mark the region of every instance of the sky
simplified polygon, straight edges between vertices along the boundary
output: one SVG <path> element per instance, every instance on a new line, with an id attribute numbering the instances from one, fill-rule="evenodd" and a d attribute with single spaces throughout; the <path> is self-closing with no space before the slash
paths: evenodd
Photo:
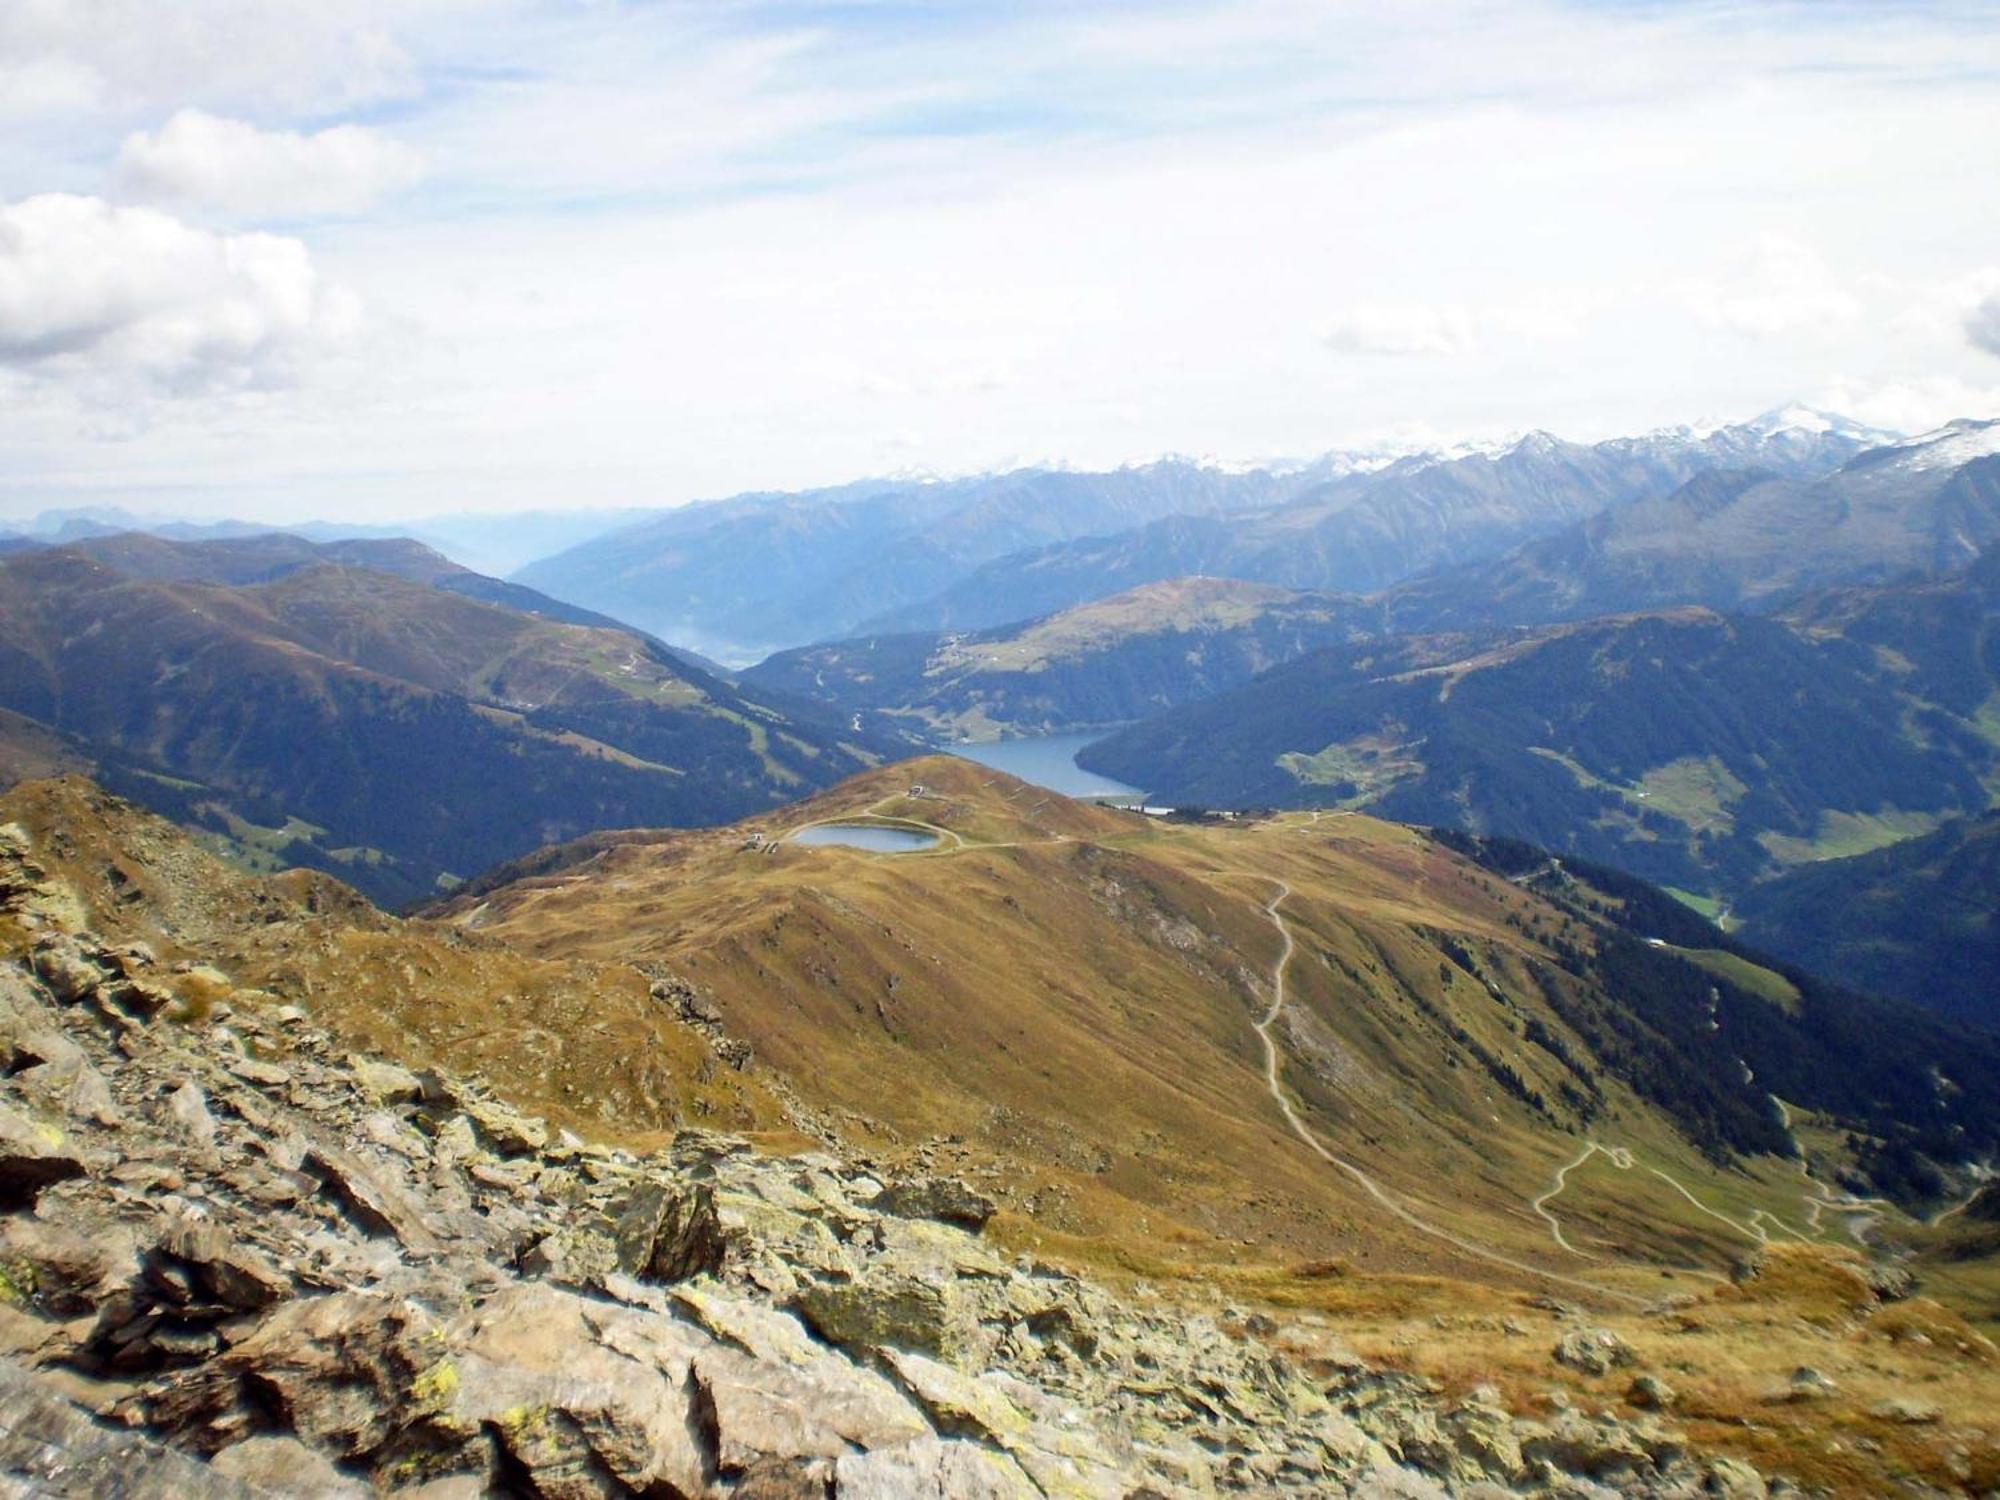
<path id="1" fill-rule="evenodd" d="M 889 473 L 960 473 L 1040 462 L 1097 468 L 1179 453 L 1234 463 L 1548 430 L 1579 439 L 1752 414 L 1796 399 L 1904 432 L 2000 411 L 2000 7 L 1987 3 L 1280 3 L 507 0 L 0 0 L 0 518 L 99 502 L 187 514 L 376 521 L 449 510 L 650 505 Z"/>

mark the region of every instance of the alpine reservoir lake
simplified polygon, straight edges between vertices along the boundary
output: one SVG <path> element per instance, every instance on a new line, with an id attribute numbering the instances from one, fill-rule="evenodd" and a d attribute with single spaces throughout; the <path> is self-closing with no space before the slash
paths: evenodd
<path id="1" fill-rule="evenodd" d="M 1077 753 L 1104 737 L 1102 733 L 1073 733 L 954 745 L 947 747 L 952 754 L 1007 773 L 1033 784 L 1072 798 L 1136 804 L 1144 799 L 1144 790 L 1081 768 L 1076 761 Z"/>
<path id="2" fill-rule="evenodd" d="M 877 824 L 851 824 L 832 823 L 811 825 L 789 835 L 789 842 L 808 845 L 835 845 L 888 853 L 911 852 L 932 847 L 939 842 L 936 835 L 918 830 Z"/>

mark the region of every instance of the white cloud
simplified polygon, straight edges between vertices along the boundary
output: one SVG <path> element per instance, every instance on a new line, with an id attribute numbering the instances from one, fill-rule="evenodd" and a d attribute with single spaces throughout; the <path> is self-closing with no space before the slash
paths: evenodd
<path id="1" fill-rule="evenodd" d="M 143 437 L 116 446 L 83 440 L 61 385 L 131 368 L 109 351 L 36 358 L 32 400 L 0 400 L 0 497 L 63 483 L 181 485 L 255 506 L 432 508 L 457 502 L 668 501 L 742 488 L 834 481 L 895 461 L 957 472 L 1027 454 L 1093 465 L 1171 451 L 1294 455 L 1419 422 L 1445 440 L 1543 426 L 1578 438 L 1813 399 L 1840 379 L 1895 426 L 1927 425 L 1927 409 L 1982 399 L 1996 365 L 1967 338 L 1966 315 L 2000 288 L 1966 281 L 1994 258 L 1990 201 L 1964 185 L 2000 179 L 2000 8 L 1989 6 L 1631 5 L 1475 0 L 1369 7 L 1356 0 L 1070 0 L 1062 6 L 886 6 L 614 0 L 0 0 L 0 203 L 53 189 L 92 193 L 134 129 L 157 151 L 190 106 L 307 143 L 341 120 L 380 126 L 423 154 L 426 181 L 314 228 L 308 269 L 366 290 L 371 324 L 423 328 L 383 378 L 314 379 L 245 422 L 204 402 L 147 403 Z M 235 179 L 190 189 L 188 168 L 148 191 L 199 223 L 273 210 Z M 301 335 L 295 357 L 224 366 L 251 383 L 285 378 L 340 342 Z M 212 362 L 186 360 L 142 389 L 223 384 Z M 1407 351 L 1405 359 L 1331 356 L 1336 347 Z"/>
<path id="2" fill-rule="evenodd" d="M 1468 352 L 1478 343 L 1472 316 L 1462 307 L 1421 303 L 1370 303 L 1354 304 L 1337 317 L 1323 334 L 1324 342 L 1336 352 L 1387 356 L 1452 355 Z"/>
<path id="3" fill-rule="evenodd" d="M 30 380 L 54 382 L 87 398 L 116 401 L 276 388 L 297 383 L 323 358 L 353 344 L 361 332 L 360 306 L 352 295 L 321 280 L 302 242 L 266 234 L 219 235 L 195 228 L 154 209 L 116 206 L 93 197 L 48 194 L 0 206 L 0 368 Z"/>
<path id="4" fill-rule="evenodd" d="M 1879 381 L 1839 380 L 1810 395 L 1806 403 L 1816 408 L 1835 411 L 1872 426 L 1908 433 L 1929 432 L 1958 417 L 1987 418 L 2000 417 L 2000 386 L 1983 386 L 1954 376 L 1931 376 Z"/>
<path id="5" fill-rule="evenodd" d="M 1490 348 L 1504 349 L 1583 337 L 1594 309 L 1588 299 L 1545 296 L 1473 307 L 1422 302 L 1368 302 L 1352 305 L 1337 316 L 1323 334 L 1323 343 L 1340 353 L 1393 356 L 1460 355 Z"/>
<path id="6" fill-rule="evenodd" d="M 1941 277 L 1929 276 L 1912 280 L 1890 276 L 1863 278 L 1860 284 L 1890 311 L 1884 329 L 1887 336 L 1912 340 L 1938 347 L 1965 346 L 1969 321 L 1988 298 L 2000 298 L 2000 266 L 1988 265 Z"/>
<path id="7" fill-rule="evenodd" d="M 101 97 L 101 80 L 93 70 L 61 57 L 38 57 L 16 60 L 0 59 L 0 118 L 28 120 L 44 114 L 73 112 L 97 105 Z"/>
<path id="8" fill-rule="evenodd" d="M 1687 306 L 1701 322 L 1754 339 L 1783 338 L 1853 320 L 1861 313 L 1861 301 L 1817 251 L 1785 235 L 1761 235 L 1748 255 L 1723 278 L 1686 283 L 1683 294 Z"/>
<path id="9" fill-rule="evenodd" d="M 136 132 L 126 137 L 113 174 L 121 195 L 148 201 L 216 210 L 241 219 L 315 216 L 356 212 L 382 196 L 414 184 L 422 171 L 416 153 L 392 138 L 361 125 L 337 125 L 312 134 L 262 130 L 251 124 L 186 108 L 173 115 L 156 133 Z"/>
<path id="10" fill-rule="evenodd" d="M 432 10 L 462 8 L 463 0 L 220 0 L 6 0 L 0 7 L 0 69 L 17 67 L 72 81 L 61 102 L 73 106 L 101 103 L 115 107 L 172 108 L 192 98 L 262 109 L 310 111 L 336 110 L 411 92 L 419 69 L 393 30 Z"/>
<path id="11" fill-rule="evenodd" d="M 1963 325 L 1966 336 L 1973 346 L 2000 358 L 2000 291 L 1985 299 L 1966 314 Z"/>

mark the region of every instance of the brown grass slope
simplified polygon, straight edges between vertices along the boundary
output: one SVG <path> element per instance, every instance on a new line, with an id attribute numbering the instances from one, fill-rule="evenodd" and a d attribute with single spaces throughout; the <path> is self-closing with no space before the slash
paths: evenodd
<path id="1" fill-rule="evenodd" d="M 1553 939 L 1590 940 L 1569 916 L 1407 829 L 1356 816 L 1175 827 L 1065 800 L 968 762 L 938 756 L 868 773 L 803 803 L 723 830 L 610 836 L 544 855 L 438 909 L 437 916 L 539 955 L 664 963 L 709 992 L 729 1031 L 848 1131 L 909 1149 L 942 1143 L 987 1170 L 1040 1226 L 1133 1250 L 1218 1261 L 1328 1259 L 1586 1291 L 1687 1269 L 1714 1272 L 1758 1240 L 1751 1209 L 1799 1215 L 1796 1166 L 1772 1161 L 1719 1171 L 1606 1070 L 1548 1002 L 1549 987 L 1582 984 L 1554 968 Z M 1287 971 L 1288 1003 L 1274 1027 L 1286 1090 L 1321 1143 L 1377 1182 L 1387 1204 L 1291 1131 L 1266 1087 L 1259 1034 L 1281 938 L 1265 909 L 1284 883 L 1283 912 L 1299 948 Z M 930 852 L 891 856 L 781 842 L 806 823 L 858 818 L 932 827 L 942 836 Z M 1632 1148 L 1636 1166 L 1621 1171 L 1597 1157 L 1574 1173 L 1560 1201 L 1570 1252 L 1529 1204 L 1589 1136 Z M 1525 1039 L 1530 1021 L 1561 1041 L 1570 1061 Z"/>
<path id="2" fill-rule="evenodd" d="M 730 832 L 610 837 L 544 856 L 539 872 L 493 892 L 480 921 L 525 928 L 538 908 L 551 948 L 593 946 L 558 925 L 588 886 L 599 890 L 600 947 L 683 952 L 727 1000 L 733 1029 L 781 994 L 798 1010 L 758 1034 L 799 1041 L 784 1068 L 810 1094 L 845 1093 L 876 1121 L 979 1118 L 1003 1083 L 1037 1100 L 932 1153 L 974 1170 L 1010 1162 L 1029 1191 L 988 1235 L 1152 1284 L 1311 1359 L 1343 1360 L 1342 1349 L 1431 1376 L 1456 1395 L 1490 1383 L 1513 1410 L 1545 1414 L 1556 1399 L 1629 1412 L 1630 1368 L 1595 1377 L 1550 1363 L 1549 1348 L 1575 1321 L 1527 1278 L 1378 1275 L 1295 1253 L 1369 1210 L 1321 1184 L 1268 1110 L 1246 1015 L 1257 985 L 1233 970 L 1265 963 L 1276 949 L 1253 865 L 1294 883 L 1298 956 L 1291 977 L 1315 1024 L 1342 1025 L 1329 995 L 1356 1011 L 1381 1004 L 1368 983 L 1319 977 L 1351 962 L 1381 990 L 1391 967 L 1428 961 L 1440 917 L 1503 987 L 1521 893 L 1391 827 L 1359 819 L 1165 831 L 1053 798 L 963 763 L 930 761 L 843 785 L 805 806 Z M 304 872 L 251 880 L 201 853 L 181 831 L 72 777 L 19 786 L 0 805 L 75 899 L 68 920 L 154 945 L 184 997 L 157 1025 L 217 1025 L 220 963 L 234 1009 L 299 1006 L 363 1051 L 485 1075 L 502 1097 L 595 1138 L 647 1148 L 677 1126 L 742 1128 L 789 1147 L 769 1059 L 737 1072 L 648 993 L 644 978 L 623 962 L 537 957 L 465 927 L 475 901 L 450 925 L 385 918 L 336 882 Z M 1602 1301 L 1591 1312 L 1682 1394 L 1675 1417 L 1695 1440 L 1832 1494 L 1878 1494 L 1915 1482 L 1978 1493 L 2000 1483 L 2000 1453 L 1989 1429 L 2000 1380 L 1993 1348 L 1949 1309 L 1923 1299 L 1886 1303 L 1870 1290 L 1851 1249 L 1774 1247 L 1754 1277 L 1731 1285 L 1650 1273 L 1648 1291 L 1681 1293 L 1650 1312 Z M 1548 1132 L 1459 1079 L 1428 1086 L 1371 1057 L 1389 1097 L 1347 1103 L 1348 1076 L 1309 1114 L 1343 1148 L 1396 1123 L 1424 1132 L 1420 1151 L 1448 1167 L 1556 1157 Z M 951 852 L 889 859 L 797 847 L 755 856 L 743 844 L 805 818 L 873 815 L 951 829 Z M 1580 1242 L 1615 1200 L 1670 1219 L 1673 1199 L 1597 1162 L 1573 1174 L 1563 1213 Z M 985 948 L 950 998 L 971 1015 L 942 1014 L 942 979 L 969 933 L 942 926 L 944 897 L 984 891 Z M 1395 1185 L 1436 1213 L 1464 1195 L 1463 1226 L 1482 1221 L 1487 1167 L 1426 1180 L 1415 1154 Z M 941 1050 L 967 1028 L 1013 1048 L 1025 1024 L 1055 1037 L 1043 1054 L 986 1074 Z M 895 973 L 905 1036 L 883 1045 L 849 1001 L 878 971 Z M 703 885 L 732 924 L 705 946 L 688 936 L 673 889 Z M 1154 1120 L 1149 1152 L 1123 1161 L 1058 1156 Z M 1371 1265 L 1416 1264 L 1417 1250 L 1376 1224 Z M 1482 1005 L 1459 978 L 1432 1001 L 1474 1026 Z M 1833 1382 L 1812 1402 L 1790 1400 L 1788 1372 L 1805 1364 Z M 1170 1226 L 1168 1199 L 1213 1212 L 1218 1234 Z M 1264 1222 L 1279 1242 L 1249 1254 L 1220 1235 Z M 1407 1016 L 1402 1067 L 1419 1065 L 1425 1022 Z M 1608 1121 L 1643 1145 L 1641 1113 L 1621 1102 Z M 1127 965 L 1143 966 L 1116 995 L 1082 992 Z M 1319 1055 L 1286 1075 L 1302 1092 L 1330 1063 Z M 1940 1230 L 1987 1223 L 1991 1205 L 1973 1203 Z M 1920 1424 L 1877 1413 L 1886 1400 L 1936 1415 Z M 16 953 L 32 935 L 8 925 L 0 947 Z M 782 990 L 751 981 L 758 965 L 785 976 Z M 1142 934 L 1120 944 L 1097 912 Z M 1357 932 L 1382 945 L 1364 959 L 1350 951 Z M 1101 957 L 1070 946 L 1079 933 L 1108 947 Z M 907 798 L 913 774 L 939 795 Z M 1398 1041 L 1394 1015 L 1372 1022 Z"/>
<path id="3" fill-rule="evenodd" d="M 74 892 L 83 924 L 110 938 L 150 943 L 163 961 L 218 965 L 237 988 L 231 1004 L 299 1005 L 358 1048 L 417 1067 L 432 1065 L 486 1077 L 504 1096 L 593 1137 L 649 1146 L 673 1129 L 700 1125 L 756 1132 L 783 1128 L 784 1116 L 770 1092 L 755 1078 L 720 1063 L 707 1041 L 650 994 L 647 978 L 627 966 L 532 958 L 476 935 L 387 917 L 338 881 L 301 869 L 266 878 L 246 876 L 200 849 L 184 831 L 74 776 L 24 783 L 0 798 L 0 820 L 24 826 L 56 875 Z M 27 936 L 4 930 L 0 943 L 16 950 Z"/>

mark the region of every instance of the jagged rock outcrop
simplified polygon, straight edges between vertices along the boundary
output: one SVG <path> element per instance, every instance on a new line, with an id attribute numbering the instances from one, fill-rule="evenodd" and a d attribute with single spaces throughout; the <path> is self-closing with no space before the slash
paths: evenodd
<path id="1" fill-rule="evenodd" d="M 1602 1375 L 1613 1369 L 1631 1365 L 1635 1358 L 1629 1347 L 1614 1333 L 1604 1328 L 1585 1327 L 1568 1330 L 1559 1340 L 1551 1353 L 1556 1362 L 1592 1375 Z"/>
<path id="2" fill-rule="evenodd" d="M 884 1181 L 870 1162 L 825 1153 L 774 1159 L 727 1135 L 685 1130 L 650 1157 L 590 1144 L 515 1109 L 472 1081 L 349 1054 L 298 1010 L 229 987 L 227 975 L 97 940 L 17 830 L 0 829 L 0 911 L 18 955 L 0 962 L 0 1493 L 196 1497 L 401 1493 L 442 1500 L 480 1495 L 816 1497 L 1476 1493 L 1683 1495 L 1762 1481 L 1699 1459 L 1659 1424 L 1563 1412 L 1537 1423 L 1477 1397 L 1452 1405 L 1425 1381 L 1341 1355 L 1302 1359 L 1209 1317 L 1113 1294 L 1051 1266 L 1005 1254 L 979 1233 L 994 1205 L 951 1178 Z"/>

